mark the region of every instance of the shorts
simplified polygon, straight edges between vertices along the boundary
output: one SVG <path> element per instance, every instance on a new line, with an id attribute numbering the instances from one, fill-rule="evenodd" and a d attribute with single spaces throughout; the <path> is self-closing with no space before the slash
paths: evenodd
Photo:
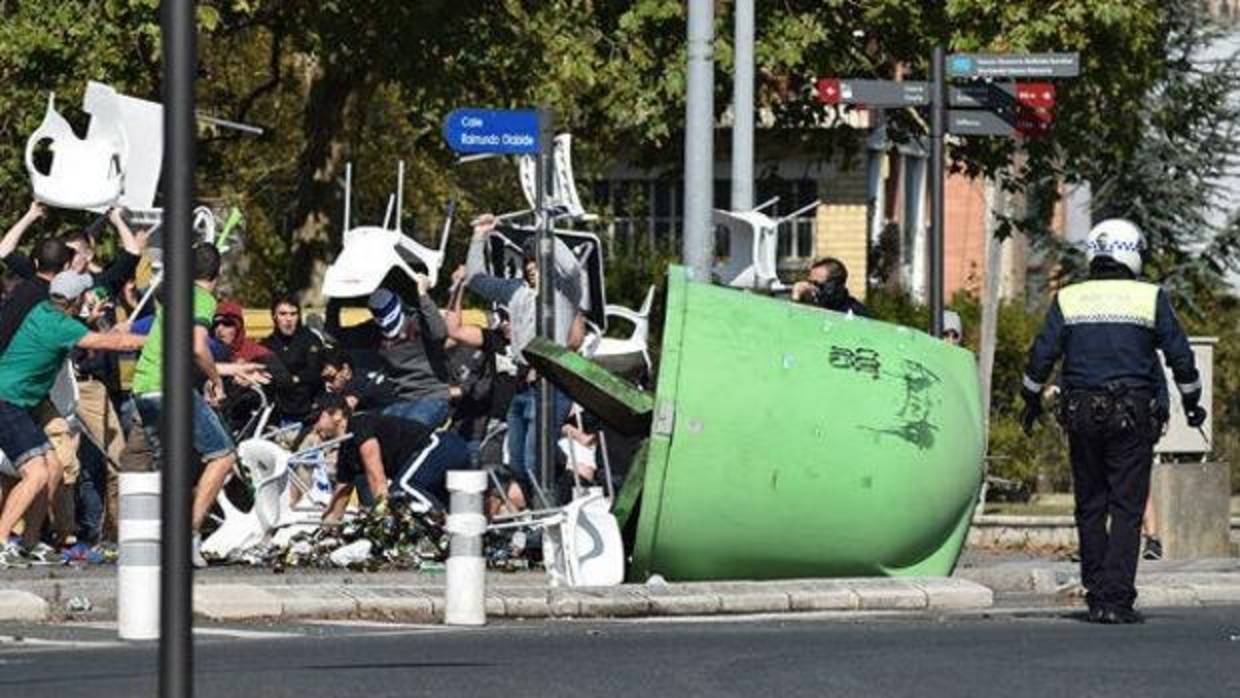
<path id="1" fill-rule="evenodd" d="M 233 439 L 225 429 L 219 417 L 199 393 L 192 393 L 193 446 L 202 461 L 210 462 L 231 455 L 235 448 Z M 151 451 L 155 453 L 157 459 L 162 457 L 158 428 L 162 411 L 162 396 L 158 393 L 135 395 L 135 403 L 143 425 L 145 434 Z"/>
<path id="2" fill-rule="evenodd" d="M 14 470 L 19 470 L 28 461 L 45 454 L 52 450 L 51 444 L 43 430 L 38 426 L 29 412 L 0 399 L 0 450 L 6 455 Z"/>

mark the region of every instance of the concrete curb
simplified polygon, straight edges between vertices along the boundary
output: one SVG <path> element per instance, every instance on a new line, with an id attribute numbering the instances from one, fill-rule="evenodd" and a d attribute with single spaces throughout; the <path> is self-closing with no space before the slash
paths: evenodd
<path id="1" fill-rule="evenodd" d="M 1137 606 L 1146 608 L 1161 607 L 1191 607 L 1240 604 L 1240 560 L 1230 559 L 1142 562 L 1136 581 L 1138 593 Z M 1001 594 L 1059 595 L 1068 599 L 1081 596 L 1079 566 L 1074 563 L 1062 562 L 1047 564 L 1015 563 L 957 570 L 956 578 L 967 579 Z"/>
<path id="2" fill-rule="evenodd" d="M 49 617 L 49 603 L 33 593 L 17 590 L 0 590 L 0 621 L 42 622 Z"/>
<path id="3" fill-rule="evenodd" d="M 894 610 L 977 610 L 993 606 L 992 590 L 968 580 L 943 578 L 909 579 L 851 579 L 638 585 L 603 588 L 561 588 L 501 587 L 489 589 L 486 601 L 488 616 L 496 619 L 561 618 L 605 618 L 789 613 L 817 611 Z M 194 610 L 200 617 L 222 621 L 340 617 L 358 617 L 433 623 L 443 618 L 442 588 L 344 585 L 296 586 L 266 586 L 231 584 L 208 584 L 195 587 Z"/>

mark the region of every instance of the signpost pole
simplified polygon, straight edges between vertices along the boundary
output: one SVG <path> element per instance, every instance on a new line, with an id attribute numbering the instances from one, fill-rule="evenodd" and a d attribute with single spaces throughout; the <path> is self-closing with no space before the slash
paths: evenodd
<path id="1" fill-rule="evenodd" d="M 192 419 L 192 295 L 193 263 L 191 217 L 194 204 L 195 132 L 196 17 L 194 0 L 166 0 L 163 4 L 162 22 L 164 85 L 164 137 L 166 197 L 164 219 L 165 314 L 164 318 L 162 384 L 170 389 L 165 391 L 159 430 L 163 441 L 162 455 L 160 616 L 159 689 L 162 698 L 189 698 L 193 690 L 192 577 L 190 558 L 191 534 L 190 463 L 194 461 Z"/>
<path id="2" fill-rule="evenodd" d="M 936 46 L 932 54 L 930 179 L 931 219 L 928 240 L 928 262 L 929 266 L 927 298 L 931 314 L 929 328 L 930 335 L 941 338 L 943 331 L 944 285 L 945 163 L 945 137 L 947 114 L 947 101 L 945 71 L 945 49 Z"/>
<path id="3" fill-rule="evenodd" d="M 554 293 L 557 270 L 555 265 L 554 242 L 551 215 L 546 204 L 551 140 L 551 116 L 548 110 L 539 109 L 539 143 L 536 158 L 536 199 L 538 238 L 537 242 L 539 278 L 537 293 L 537 335 L 555 341 L 555 316 Z M 554 410 L 553 387 L 544 376 L 538 380 L 537 439 L 539 470 L 541 486 L 548 500 L 545 504 L 552 507 L 557 504 L 553 448 Z"/>

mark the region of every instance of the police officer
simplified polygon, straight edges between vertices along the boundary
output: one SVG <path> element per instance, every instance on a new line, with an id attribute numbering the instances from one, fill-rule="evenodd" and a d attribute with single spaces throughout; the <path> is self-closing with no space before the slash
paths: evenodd
<path id="1" fill-rule="evenodd" d="M 1068 433 L 1075 494 L 1075 516 L 1080 544 L 1081 570 L 1091 622 L 1138 623 L 1144 619 L 1133 608 L 1142 516 L 1149 488 L 1153 445 L 1160 432 L 1155 371 L 1160 371 L 1156 349 L 1162 350 L 1172 370 L 1190 427 L 1203 425 L 1207 412 L 1200 406 L 1201 386 L 1191 348 L 1166 294 L 1158 285 L 1136 281 L 1142 270 L 1143 235 L 1137 226 L 1127 220 L 1111 219 L 1097 224 L 1088 235 L 1089 280 L 1060 290 L 1031 349 L 1023 382 L 1022 426 L 1028 436 L 1042 411 L 1041 392 L 1057 361 L 1063 357 L 1058 418 Z"/>

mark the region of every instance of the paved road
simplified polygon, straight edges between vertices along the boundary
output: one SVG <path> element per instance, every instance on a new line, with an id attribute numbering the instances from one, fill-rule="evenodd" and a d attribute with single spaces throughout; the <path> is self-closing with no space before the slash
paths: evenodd
<path id="1" fill-rule="evenodd" d="M 720 622 L 547 622 L 463 630 L 424 626 L 342 623 L 202 628 L 197 649 L 197 697 L 420 696 L 778 696 L 952 696 L 1120 696 L 1124 697 L 1240 696 L 1240 607 L 1155 611 L 1145 626 L 1104 627 L 1085 624 L 1071 615 L 1040 612 L 958 616 L 855 617 L 850 619 L 730 619 Z M 0 626 L 0 696 L 135 697 L 155 694 L 154 648 L 119 646 L 108 626 Z"/>

